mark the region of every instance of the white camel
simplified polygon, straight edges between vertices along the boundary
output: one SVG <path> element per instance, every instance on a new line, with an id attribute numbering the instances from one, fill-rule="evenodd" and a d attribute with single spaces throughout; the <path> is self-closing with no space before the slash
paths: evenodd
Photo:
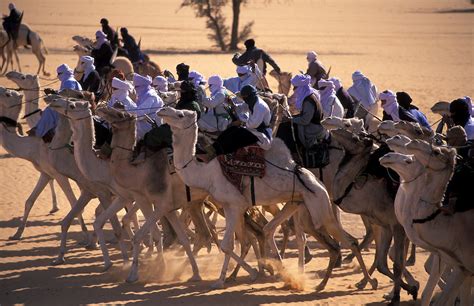
<path id="1" fill-rule="evenodd" d="M 19 71 L 21 72 L 21 67 L 17 53 L 17 49 L 21 46 L 31 46 L 32 53 L 37 57 L 39 64 L 37 75 L 42 71 L 43 75 L 47 76 L 51 75 L 45 69 L 45 63 L 46 59 L 45 55 L 49 53 L 44 43 L 39 34 L 31 30 L 27 24 L 21 24 L 19 28 L 18 37 L 15 43 L 11 38 L 5 46 L 7 54 L 6 64 L 1 74 L 7 73 L 8 67 L 11 62 L 11 69 L 14 70 L 13 65 L 13 55 L 15 56 L 18 66 Z"/>
<path id="2" fill-rule="evenodd" d="M 15 240 L 21 239 L 22 234 L 26 226 L 29 214 L 37 198 L 41 192 L 51 180 L 55 179 L 65 194 L 72 207 L 76 202 L 76 198 L 69 183 L 68 178 L 59 172 L 50 161 L 48 156 L 49 150 L 48 145 L 43 142 L 41 138 L 30 136 L 21 136 L 16 133 L 16 123 L 18 119 L 21 108 L 23 96 L 16 91 L 0 88 L 0 101 L 2 116 L 2 124 L 0 127 L 1 143 L 5 150 L 16 157 L 29 160 L 40 173 L 40 177 L 34 189 L 28 198 L 25 203 L 25 208 L 22 220 L 16 232 L 10 239 Z M 81 226 L 84 233 L 87 233 L 87 229 L 81 217 L 80 218 Z"/>
<path id="3" fill-rule="evenodd" d="M 31 128 L 35 127 L 39 120 L 41 116 L 41 109 L 39 109 L 40 92 L 41 86 L 40 87 L 39 77 L 36 75 L 24 74 L 15 71 L 11 71 L 6 74 L 6 78 L 18 85 L 23 92 L 25 109 L 23 118 L 26 119 L 27 124 Z M 52 199 L 52 208 L 49 213 L 56 213 L 59 209 L 53 179 L 49 183 L 51 191 Z"/>
<path id="4" fill-rule="evenodd" d="M 448 216 L 437 213 L 437 207 L 441 201 L 447 184 L 452 174 L 455 161 L 456 151 L 452 149 L 433 147 L 425 141 L 412 140 L 405 147 L 406 152 L 414 154 L 414 156 L 397 153 L 390 153 L 381 158 L 381 164 L 398 172 L 403 180 L 396 197 L 395 206 L 397 217 L 404 227 L 409 238 L 418 245 L 438 255 L 442 261 L 456 268 L 451 274 L 446 286 L 435 305 L 446 305 L 456 297 L 460 286 L 464 283 L 464 287 L 462 291 L 461 302 L 466 305 L 472 305 L 472 296 L 470 296 L 470 283 L 474 270 L 474 249 L 469 236 L 474 227 L 472 222 L 473 212 L 469 211 Z M 423 305 L 428 305 L 429 300 L 423 299 Z"/>
<path id="5" fill-rule="evenodd" d="M 215 159 L 206 164 L 197 162 L 195 158 L 195 146 L 197 139 L 197 132 L 196 113 L 184 110 L 177 110 L 166 107 L 157 112 L 165 122 L 169 124 L 173 132 L 174 161 L 177 172 L 187 185 L 205 189 L 222 205 L 226 218 L 226 230 L 220 248 L 225 253 L 225 257 L 220 276 L 213 286 L 219 288 L 223 287 L 230 258 L 232 258 L 248 272 L 253 280 L 256 276 L 256 272 L 241 258 L 233 252 L 233 236 L 235 231 L 242 232 L 242 217 L 246 209 L 251 206 L 249 179 L 246 180 L 244 193 L 242 194 L 225 178 L 220 167 L 219 162 Z M 316 229 L 324 226 L 332 236 L 358 253 L 357 241 L 342 229 L 341 225 L 334 215 L 327 192 L 320 182 L 308 171 L 303 168 L 299 168 L 291 158 L 288 150 L 281 140 L 275 139 L 271 149 L 264 154 L 267 161 L 266 177 L 255 179 L 255 193 L 259 205 L 270 205 L 280 202 L 303 201 L 311 214 L 313 223 Z M 376 280 L 369 277 L 360 252 L 357 256 L 365 277 L 369 280 L 374 288 L 376 285 Z"/>

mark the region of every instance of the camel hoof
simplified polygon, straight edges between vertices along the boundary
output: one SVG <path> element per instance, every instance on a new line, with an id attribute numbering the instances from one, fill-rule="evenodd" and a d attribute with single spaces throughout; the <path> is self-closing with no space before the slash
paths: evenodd
<path id="1" fill-rule="evenodd" d="M 192 277 L 188 279 L 188 282 L 197 282 L 202 281 L 202 279 L 198 273 L 197 275 L 193 275 Z"/>
<path id="2" fill-rule="evenodd" d="M 112 262 L 106 262 L 108 263 L 104 263 L 104 268 L 103 266 L 102 272 L 106 272 L 107 271 L 113 266 Z"/>
<path id="3" fill-rule="evenodd" d="M 353 255 L 351 254 L 347 256 L 342 260 L 342 264 L 348 264 L 352 262 L 353 258 L 354 257 L 350 255 Z"/>
<path id="4" fill-rule="evenodd" d="M 133 283 L 137 282 L 138 280 L 138 276 L 129 276 L 128 278 L 127 276 L 126 282 L 130 284 Z"/>
<path id="5" fill-rule="evenodd" d="M 320 283 L 322 284 L 320 284 L 317 286 L 316 286 L 315 290 L 316 292 L 320 292 L 324 290 L 326 285 L 327 284 Z"/>
<path id="6" fill-rule="evenodd" d="M 90 243 L 86 245 L 85 244 L 85 249 L 88 250 L 97 250 L 98 247 L 96 243 Z"/>
<path id="7" fill-rule="evenodd" d="M 258 276 L 258 271 L 256 269 L 252 269 L 251 272 L 249 276 L 250 276 L 250 279 L 252 282 L 257 280 Z"/>
<path id="8" fill-rule="evenodd" d="M 394 296 L 388 305 L 393 306 L 399 306 L 400 304 L 400 296 L 398 295 L 399 296 Z"/>
<path id="9" fill-rule="evenodd" d="M 409 292 L 410 295 L 412 295 L 413 300 L 416 301 L 418 296 L 419 286 L 419 282 L 416 286 L 412 286 L 412 288 Z"/>
<path id="10" fill-rule="evenodd" d="M 226 278 L 225 282 L 231 283 L 236 282 L 236 276 L 235 274 L 231 274 L 230 276 Z"/>
<path id="11" fill-rule="evenodd" d="M 359 290 L 361 290 L 365 288 L 367 284 L 367 281 L 364 277 L 364 279 L 355 284 L 355 287 Z"/>
<path id="12" fill-rule="evenodd" d="M 53 214 L 59 211 L 59 208 L 57 207 L 52 208 L 49 212 L 49 214 Z"/>
<path id="13" fill-rule="evenodd" d="M 53 265 L 51 266 L 57 266 L 61 265 L 65 263 L 65 261 L 64 257 L 60 257 L 56 258 L 55 260 L 53 260 L 51 264 Z"/>
<path id="14" fill-rule="evenodd" d="M 334 266 L 336 268 L 341 268 L 342 264 L 342 257 L 341 253 L 339 253 L 335 263 Z"/>
<path id="15" fill-rule="evenodd" d="M 211 289 L 223 289 L 224 287 L 224 282 L 220 280 L 218 281 L 217 281 L 211 285 Z"/>
<path id="16" fill-rule="evenodd" d="M 378 280 L 375 278 L 371 279 L 373 280 L 369 280 L 369 281 L 371 285 L 373 290 L 377 290 L 378 286 Z"/>
<path id="17" fill-rule="evenodd" d="M 9 240 L 21 240 L 21 233 L 17 233 L 14 235 L 9 237 Z"/>

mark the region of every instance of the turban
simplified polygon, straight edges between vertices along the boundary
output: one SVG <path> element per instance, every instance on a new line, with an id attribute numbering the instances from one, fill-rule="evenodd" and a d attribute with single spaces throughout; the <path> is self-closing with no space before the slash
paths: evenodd
<path id="1" fill-rule="evenodd" d="M 95 35 L 96 35 L 96 44 L 95 48 L 98 49 L 107 41 L 107 37 L 105 33 L 99 30 L 100 31 L 97 31 Z"/>
<path id="2" fill-rule="evenodd" d="M 362 79 L 366 78 L 364 74 L 360 71 L 359 70 L 355 71 L 352 75 L 352 79 L 354 83 L 355 82 Z"/>
<path id="3" fill-rule="evenodd" d="M 193 82 L 196 87 L 206 82 L 204 76 L 198 72 L 196 71 L 191 71 L 189 74 L 189 79 L 192 79 Z"/>
<path id="4" fill-rule="evenodd" d="M 375 86 L 371 82 L 367 77 L 357 70 L 352 75 L 353 85 L 348 89 L 348 93 L 352 96 L 358 101 L 359 101 L 364 108 L 369 108 L 376 103 L 377 98 L 377 94 Z"/>
<path id="5" fill-rule="evenodd" d="M 15 4 L 13 3 L 9 3 L 8 7 L 10 11 L 11 10 L 16 9 Z"/>
<path id="6" fill-rule="evenodd" d="M 471 106 L 464 98 L 460 98 L 455 100 L 450 103 L 450 107 L 451 117 L 453 120 L 455 125 L 459 125 L 463 127 L 466 125 L 470 118 L 471 117 L 470 112 Z"/>
<path id="7" fill-rule="evenodd" d="M 315 51 L 311 51 L 307 53 L 307 58 L 308 62 L 311 62 L 316 60 L 318 56 L 318 55 Z"/>
<path id="8" fill-rule="evenodd" d="M 88 76 L 89 74 L 95 70 L 94 62 L 94 58 L 90 56 L 81 56 L 80 59 L 81 64 L 83 69 L 84 75 L 84 81 Z"/>
<path id="9" fill-rule="evenodd" d="M 169 91 L 168 90 L 168 83 L 167 79 L 162 76 L 158 76 L 154 78 L 152 84 L 156 87 L 158 91 L 165 92 Z"/>
<path id="10" fill-rule="evenodd" d="M 72 74 L 73 72 L 73 71 L 67 64 L 63 64 L 57 67 L 57 74 L 69 73 Z"/>
<path id="11" fill-rule="evenodd" d="M 323 79 L 320 79 L 318 82 L 318 86 L 319 88 L 330 87 L 334 87 L 334 85 L 331 81 Z"/>
<path id="12" fill-rule="evenodd" d="M 135 73 L 133 75 L 133 80 L 134 86 L 148 86 L 152 84 L 152 80 L 150 76 L 143 76 L 139 74 Z"/>
<path id="13" fill-rule="evenodd" d="M 295 105 L 298 110 L 301 110 L 304 99 L 308 96 L 314 93 L 315 94 L 319 97 L 319 92 L 310 86 L 311 78 L 309 75 L 301 74 L 295 76 L 291 79 L 291 83 L 296 87 L 295 92 L 296 97 L 296 101 Z"/>
<path id="14" fill-rule="evenodd" d="M 223 81 L 221 77 L 217 75 L 212 75 L 214 76 L 209 77 L 208 82 L 210 86 L 211 94 L 214 95 L 223 87 Z"/>
<path id="15" fill-rule="evenodd" d="M 253 39 L 247 39 L 244 43 L 244 44 L 248 50 L 249 49 L 255 47 L 255 40 Z"/>
<path id="16" fill-rule="evenodd" d="M 412 99 L 408 93 L 404 92 L 397 92 L 396 94 L 396 98 L 399 104 L 400 105 L 404 108 L 408 110 L 409 110 L 411 105 Z"/>
<path id="17" fill-rule="evenodd" d="M 397 122 L 400 121 L 399 115 L 398 104 L 396 97 L 396 96 L 393 92 L 389 90 L 385 90 L 384 92 L 380 93 L 379 98 L 381 100 L 386 101 L 382 105 L 383 108 L 386 113 L 392 117 L 393 121 Z"/>
<path id="18" fill-rule="evenodd" d="M 127 82 L 119 79 L 115 77 L 112 80 L 112 88 L 117 89 L 129 91 L 132 90 L 132 85 Z"/>

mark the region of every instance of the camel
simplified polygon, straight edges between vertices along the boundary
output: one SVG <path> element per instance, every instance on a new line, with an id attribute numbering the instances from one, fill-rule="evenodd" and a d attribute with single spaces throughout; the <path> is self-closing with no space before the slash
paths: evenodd
<path id="1" fill-rule="evenodd" d="M 390 137 L 400 134 L 404 135 L 412 139 L 418 139 L 426 141 L 431 142 L 435 136 L 434 132 L 423 127 L 416 123 L 405 121 L 396 122 L 388 120 L 381 122 L 378 129 L 379 133 L 387 135 Z"/>
<path id="2" fill-rule="evenodd" d="M 404 227 L 409 238 L 418 245 L 432 252 L 441 258 L 441 261 L 455 267 L 442 294 L 434 305 L 446 305 L 454 299 L 459 288 L 463 283 L 468 289 L 462 291 L 461 303 L 468 305 L 472 304 L 470 293 L 470 283 L 474 270 L 474 249 L 469 239 L 470 230 L 474 230 L 472 222 L 473 212 L 469 211 L 448 216 L 440 214 L 429 221 L 418 223 L 413 223 L 413 219 L 424 219 L 436 212 L 437 208 L 442 199 L 446 185 L 452 174 L 455 161 L 456 151 L 453 149 L 433 147 L 425 141 L 414 140 L 405 145 L 406 152 L 414 155 L 407 155 L 400 153 L 390 153 L 381 158 L 381 164 L 398 172 L 403 181 L 399 189 L 395 202 L 395 206 L 397 217 Z M 428 305 L 429 301 L 424 298 L 421 305 Z M 437 277 L 445 268 L 440 268 Z M 435 287 L 433 283 L 428 283 L 427 286 Z"/>
<path id="3" fill-rule="evenodd" d="M 15 71 L 11 71 L 6 74 L 6 78 L 18 85 L 21 90 L 22 88 L 25 101 L 25 113 L 24 117 L 29 127 L 31 128 L 35 127 L 41 116 L 41 111 L 38 106 L 39 104 L 39 92 L 41 88 L 38 76 L 36 75 L 24 74 Z M 49 183 L 51 191 L 52 199 L 52 208 L 49 213 L 56 213 L 59 209 L 53 179 Z"/>
<path id="4" fill-rule="evenodd" d="M 76 198 L 70 185 L 67 177 L 59 172 L 50 161 L 48 156 L 49 150 L 48 146 L 39 138 L 31 136 L 21 136 L 16 133 L 16 124 L 21 108 L 23 96 L 16 91 L 0 88 L 0 102 L 3 120 L 0 127 L 1 143 L 5 150 L 16 157 L 30 161 L 36 169 L 40 172 L 40 176 L 34 189 L 26 201 L 22 221 L 14 235 L 9 238 L 13 240 L 19 240 L 24 232 L 29 214 L 37 198 L 41 192 L 49 182 L 55 179 L 65 194 L 72 207 L 76 202 Z M 78 217 L 83 231 L 87 235 L 87 229 L 81 217 Z"/>
<path id="5" fill-rule="evenodd" d="M 343 129 L 331 130 L 331 137 L 345 150 L 345 155 L 333 179 L 334 183 L 332 195 L 335 203 L 346 212 L 362 214 L 369 218 L 372 224 L 377 225 L 380 232 L 376 240 L 376 257 L 377 269 L 381 272 L 394 280 L 394 294 L 392 298 L 392 303 L 398 303 L 400 298 L 400 286 L 408 292 L 416 299 L 418 288 L 418 284 L 404 267 L 396 255 L 394 265 L 394 273 L 388 270 L 387 257 L 392 237 L 394 241 L 394 249 L 396 254 L 403 253 L 406 247 L 406 237 L 403 229 L 396 218 L 392 198 L 388 192 L 385 179 L 379 179 L 370 175 L 363 177 L 358 176 L 366 167 L 372 146 L 372 141 L 365 138 L 361 138 Z M 404 283 L 401 278 L 402 272 L 410 284 Z"/>
<path id="6" fill-rule="evenodd" d="M 51 75 L 45 69 L 45 63 L 46 59 L 45 54 L 48 54 L 48 51 L 44 43 L 39 34 L 31 30 L 27 24 L 21 24 L 19 29 L 18 36 L 16 43 L 12 40 L 9 40 L 6 46 L 7 57 L 5 69 L 0 73 L 3 74 L 8 70 L 9 61 L 11 64 L 11 68 L 13 71 L 13 56 L 14 54 L 18 65 L 19 70 L 21 73 L 21 68 L 18 55 L 17 50 L 19 46 L 31 46 L 33 54 L 38 58 L 39 66 L 36 74 L 39 74 L 41 70 L 46 77 Z"/>
<path id="7" fill-rule="evenodd" d="M 251 279 L 255 279 L 257 275 L 255 270 L 233 252 L 233 236 L 235 231 L 242 233 L 242 218 L 246 209 L 251 206 L 249 182 L 245 183 L 246 187 L 242 195 L 224 176 L 216 158 L 207 163 L 201 163 L 195 160 L 195 146 L 197 139 L 197 121 L 195 112 L 165 107 L 158 111 L 164 122 L 169 124 L 173 132 L 174 163 L 178 174 L 187 185 L 205 189 L 222 205 L 226 218 L 226 229 L 220 248 L 226 254 L 219 279 L 213 285 L 214 289 L 223 287 L 230 258 L 234 259 L 250 275 Z M 288 150 L 281 140 L 275 139 L 270 150 L 266 152 L 267 172 L 265 178 L 255 178 L 255 192 L 259 205 L 265 206 L 281 202 L 303 201 L 311 214 L 313 223 L 316 229 L 324 226 L 332 236 L 358 253 L 357 257 L 364 275 L 374 288 L 377 282 L 369 276 L 362 258 L 358 250 L 356 239 L 345 232 L 333 212 L 327 192 L 321 183 L 307 170 L 303 168 L 299 168 L 291 158 Z"/>
<path id="8" fill-rule="evenodd" d="M 158 64 L 150 59 L 148 55 L 145 54 L 145 58 L 144 60 L 137 63 L 136 62 L 137 73 L 141 74 L 142 75 L 148 75 L 153 78 L 157 76 L 163 76 L 163 72 Z"/>
<path id="9" fill-rule="evenodd" d="M 114 68 L 119 70 L 123 72 L 127 80 L 131 81 L 133 78 L 133 74 L 134 70 L 132 64 L 128 58 L 120 56 L 117 56 L 111 64 Z M 81 80 L 83 72 L 78 70 L 78 67 L 80 67 L 80 57 L 86 55 L 90 55 L 90 49 L 88 49 L 79 45 L 74 45 L 73 50 L 78 56 L 78 61 L 75 69 L 74 70 L 74 76 L 76 80 Z"/>
<path id="10" fill-rule="evenodd" d="M 275 70 L 269 71 L 269 75 L 276 79 L 278 83 L 278 93 L 284 94 L 285 96 L 289 96 L 289 93 L 291 89 L 291 83 L 292 73 L 286 72 L 277 73 Z"/>

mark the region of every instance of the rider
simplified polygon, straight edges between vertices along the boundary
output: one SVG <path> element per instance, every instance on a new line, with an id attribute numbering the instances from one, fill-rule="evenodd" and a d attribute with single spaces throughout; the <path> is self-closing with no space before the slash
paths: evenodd
<path id="1" fill-rule="evenodd" d="M 354 100 L 348 92 L 343 86 L 341 80 L 337 77 L 333 77 L 327 80 L 331 81 L 334 84 L 337 98 L 338 98 L 341 103 L 346 111 L 344 118 L 352 118 L 354 117 L 355 107 L 355 102 Z"/>
<path id="2" fill-rule="evenodd" d="M 270 64 L 279 75 L 281 70 L 274 60 L 263 50 L 255 47 L 255 39 L 249 39 L 244 42 L 246 47 L 246 51 L 241 55 L 237 53 L 233 56 L 232 60 L 234 64 L 240 66 L 247 65 L 250 63 L 256 63 L 259 67 L 260 70 L 265 76 L 266 72 L 266 63 Z"/>
<path id="3" fill-rule="evenodd" d="M 3 27 L 7 33 L 9 38 L 10 39 L 12 39 L 16 44 L 16 41 L 18 37 L 19 30 L 21 23 L 23 13 L 22 13 L 17 9 L 13 3 L 10 3 L 8 6 L 10 13 L 8 16 L 3 16 Z"/>
<path id="4" fill-rule="evenodd" d="M 463 127 L 467 135 L 467 140 L 474 140 L 474 121 L 471 115 L 471 106 L 466 98 L 462 98 L 454 100 L 450 104 L 450 116 L 454 124 Z"/>
<path id="5" fill-rule="evenodd" d="M 105 33 L 101 31 L 96 31 L 96 42 L 94 47 L 92 51 L 90 56 L 94 58 L 95 65 L 98 72 L 101 77 L 105 75 L 105 68 L 110 67 L 111 59 L 113 55 L 113 51 Z"/>
<path id="6" fill-rule="evenodd" d="M 277 136 L 283 140 L 292 153 L 297 152 L 297 145 L 301 145 L 308 149 L 328 136 L 327 132 L 320 123 L 323 118 L 323 109 L 320 102 L 319 92 L 311 86 L 311 78 L 309 75 L 299 74 L 292 78 L 291 82 L 294 87 L 294 92 L 296 99 L 295 108 L 301 112 L 292 119 L 294 130 L 296 131 L 293 132 L 291 121 L 283 122 L 278 129 Z"/>
<path id="7" fill-rule="evenodd" d="M 307 53 L 307 56 L 308 66 L 306 74 L 311 76 L 311 84 L 316 88 L 318 88 L 318 84 L 319 80 L 324 79 L 328 77 L 326 70 L 322 63 L 318 60 L 318 55 L 315 51 L 311 51 Z"/>
<path id="8" fill-rule="evenodd" d="M 240 92 L 243 87 L 247 85 L 251 85 L 256 87 L 258 80 L 256 75 L 252 71 L 249 65 L 242 66 L 237 66 L 236 71 L 238 75 L 237 77 L 229 78 L 224 80 L 224 87 L 230 91 L 235 94 L 235 93 Z"/>
<path id="9" fill-rule="evenodd" d="M 331 81 L 323 79 L 318 80 L 318 86 L 320 94 L 320 101 L 323 108 L 323 114 L 324 118 L 330 117 L 334 117 L 343 118 L 344 114 L 344 108 L 339 100 L 336 95 L 335 89 L 335 85 Z"/>
<path id="10" fill-rule="evenodd" d="M 83 90 L 91 92 L 95 94 L 97 99 L 98 97 L 100 84 L 101 80 L 98 72 L 96 71 L 94 63 L 94 58 L 90 56 L 80 56 L 80 62 L 79 67 L 81 71 L 78 72 L 83 72 L 83 75 L 79 81 L 81 85 Z"/>
<path id="11" fill-rule="evenodd" d="M 133 88 L 128 82 L 119 79 L 114 77 L 111 84 L 112 86 L 112 94 L 110 99 L 108 103 L 108 107 L 121 108 L 127 111 L 131 111 L 136 110 L 137 106 L 134 101 L 130 98 L 129 93 Z"/>
<path id="12" fill-rule="evenodd" d="M 112 48 L 115 49 L 119 46 L 119 42 L 118 35 L 115 30 L 114 31 L 110 25 L 109 26 L 109 22 L 106 18 L 102 18 L 100 21 L 102 29 L 102 33 L 103 32 L 106 34 L 107 38 L 110 42 Z"/>
<path id="13" fill-rule="evenodd" d="M 397 92 L 396 95 L 397 100 L 399 104 L 399 105 L 412 114 L 420 125 L 430 130 L 431 130 L 431 127 L 426 117 L 419 109 L 419 108 L 412 104 L 412 99 L 408 93 L 404 92 Z"/>
<path id="14" fill-rule="evenodd" d="M 267 104 L 258 97 L 256 88 L 251 85 L 247 85 L 242 88 L 240 93 L 243 100 L 248 106 L 249 110 L 249 115 L 247 121 L 242 121 L 238 120 L 233 122 L 231 126 L 218 136 L 215 142 L 210 146 L 206 148 L 207 153 L 206 156 L 201 156 L 203 160 L 208 161 L 217 155 L 220 155 L 232 153 L 243 147 L 257 143 L 262 149 L 266 150 L 270 149 L 272 141 L 272 131 L 270 127 L 271 114 Z"/>
<path id="15" fill-rule="evenodd" d="M 198 102 L 197 103 L 198 97 L 198 92 L 195 85 L 190 81 L 183 81 L 180 86 L 180 90 L 181 94 L 180 98 L 176 106 L 176 109 L 183 109 L 195 111 L 197 114 L 197 119 L 199 120 L 201 113 L 201 109 Z"/>
<path id="16" fill-rule="evenodd" d="M 353 84 L 348 90 L 348 92 L 352 97 L 357 104 L 355 113 L 355 117 L 360 118 L 365 120 L 369 112 L 375 115 L 378 109 L 377 100 L 378 95 L 376 86 L 361 72 L 357 70 L 352 75 Z"/>
<path id="17" fill-rule="evenodd" d="M 208 132 L 213 132 L 222 131 L 226 130 L 231 121 L 231 118 L 227 109 L 226 110 L 227 100 L 226 91 L 223 85 L 223 81 L 221 77 L 216 75 L 210 77 L 208 81 L 210 88 L 211 94 L 209 98 L 207 97 L 202 100 L 202 105 L 207 106 L 207 111 L 201 115 L 200 121 L 199 119 L 198 123 L 199 129 Z"/>
<path id="18" fill-rule="evenodd" d="M 156 92 L 151 86 L 152 80 L 150 76 L 143 76 L 135 73 L 133 77 L 133 81 L 135 88 L 137 96 L 136 104 L 137 106 L 136 115 L 137 113 L 137 140 L 142 139 L 145 134 L 153 128 L 152 124 L 148 123 L 148 118 L 152 119 L 157 126 L 161 126 L 162 122 L 161 118 L 158 117 L 156 113 L 159 109 L 163 107 L 163 102 Z"/>
<path id="19" fill-rule="evenodd" d="M 132 63 L 136 63 L 143 59 L 141 53 L 140 48 L 137 44 L 133 36 L 130 35 L 127 28 L 123 27 L 120 29 L 121 37 L 122 35 L 123 48 L 127 50 L 129 58 Z"/>
<path id="20" fill-rule="evenodd" d="M 391 120 L 395 122 L 404 121 L 414 122 L 418 122 L 414 116 L 410 112 L 399 105 L 397 101 L 396 95 L 390 90 L 386 90 L 379 94 L 379 99 L 381 100 L 381 104 L 383 109 L 383 116 L 382 120 Z"/>
<path id="21" fill-rule="evenodd" d="M 50 142 L 54 135 L 54 129 L 56 128 L 59 118 L 59 114 L 48 106 L 42 111 L 40 119 L 36 125 L 32 130 L 34 130 L 34 135 L 42 138 L 46 142 Z M 61 64 L 57 69 L 57 76 L 61 83 L 59 91 L 60 92 L 65 89 L 82 90 L 81 84 L 74 79 L 73 70 L 66 64 Z M 56 91 L 48 88 L 44 90 L 46 94 L 56 93 Z"/>

